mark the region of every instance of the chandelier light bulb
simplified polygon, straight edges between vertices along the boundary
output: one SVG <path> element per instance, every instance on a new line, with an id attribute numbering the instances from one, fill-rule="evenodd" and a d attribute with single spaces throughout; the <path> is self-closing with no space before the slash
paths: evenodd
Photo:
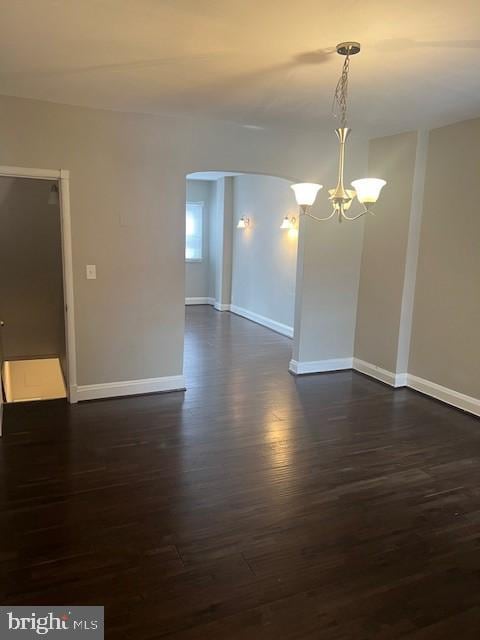
<path id="1" fill-rule="evenodd" d="M 372 178 L 366 178 L 364 179 L 359 179 L 351 182 L 351 184 L 355 189 L 357 197 L 360 203 L 365 204 L 374 204 L 378 199 L 382 188 L 386 185 L 386 181 L 382 179 Z"/>
<path id="2" fill-rule="evenodd" d="M 297 183 L 290 186 L 294 192 L 297 203 L 300 206 L 311 206 L 315 201 L 318 191 L 324 186 L 316 183 Z"/>

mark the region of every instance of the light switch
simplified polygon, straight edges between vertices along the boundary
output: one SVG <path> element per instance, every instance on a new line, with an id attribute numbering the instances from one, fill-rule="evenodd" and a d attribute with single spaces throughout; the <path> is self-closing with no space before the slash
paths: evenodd
<path id="1" fill-rule="evenodd" d="M 86 265 L 86 278 L 89 279 L 96 279 L 96 265 Z"/>

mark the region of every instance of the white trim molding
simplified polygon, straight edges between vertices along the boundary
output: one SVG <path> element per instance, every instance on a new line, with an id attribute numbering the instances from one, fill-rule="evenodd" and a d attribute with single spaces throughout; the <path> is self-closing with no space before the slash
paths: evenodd
<path id="1" fill-rule="evenodd" d="M 289 364 L 289 371 L 295 375 L 329 372 L 352 369 L 352 358 L 341 358 L 339 359 L 330 359 L 318 361 L 299 361 L 292 359 Z"/>
<path id="2" fill-rule="evenodd" d="M 60 179 L 62 172 L 68 174 L 67 170 L 55 169 L 45 169 L 9 166 L 4 165 L 0 167 L 0 175 L 11 177 L 28 178 L 39 179 L 56 180 Z"/>
<path id="3" fill-rule="evenodd" d="M 214 307 L 218 311 L 230 311 L 232 305 L 218 302 L 212 297 L 185 297 L 185 306 L 196 305 L 210 305 Z"/>
<path id="4" fill-rule="evenodd" d="M 407 386 L 415 390 L 475 415 L 480 417 L 480 399 L 469 396 L 414 375 L 408 374 L 407 379 Z"/>
<path id="5" fill-rule="evenodd" d="M 219 311 L 230 311 L 231 309 L 231 305 L 229 304 L 221 303 L 217 301 L 214 301 L 213 305 L 216 310 Z"/>
<path id="6" fill-rule="evenodd" d="M 413 320 L 413 313 L 415 290 L 423 208 L 424 188 L 427 162 L 429 133 L 425 130 L 419 130 L 417 136 L 416 155 L 415 159 L 407 240 L 407 248 L 405 258 L 404 278 L 400 311 L 400 321 L 398 337 L 396 363 L 395 370 L 406 371 L 408 366 Z"/>
<path id="7" fill-rule="evenodd" d="M 403 387 L 407 387 L 439 400 L 447 404 L 478 416 L 480 416 L 480 399 L 466 395 L 430 381 L 408 373 L 394 373 L 372 364 L 354 357 L 353 362 L 353 369 L 378 380 L 395 388 Z"/>
<path id="8" fill-rule="evenodd" d="M 185 382 L 183 374 L 176 376 L 171 376 L 106 383 L 87 385 L 81 385 L 76 387 L 76 397 L 78 401 L 127 396 L 154 393 L 173 391 L 185 391 Z"/>
<path id="9" fill-rule="evenodd" d="M 208 297 L 186 297 L 185 300 L 185 305 L 189 306 L 190 305 L 211 305 L 213 306 L 215 301 L 214 298 Z"/>
<path id="10" fill-rule="evenodd" d="M 59 188 L 61 220 L 62 244 L 63 279 L 64 287 L 66 346 L 66 353 L 68 365 L 68 381 L 69 395 L 68 399 L 70 403 L 77 403 L 77 397 L 76 393 L 77 379 L 76 348 L 74 305 L 73 264 L 70 202 L 69 171 L 62 169 L 60 172 Z"/>
<path id="11" fill-rule="evenodd" d="M 378 380 L 395 388 L 407 386 L 407 373 L 397 373 L 397 374 L 373 364 L 357 358 L 353 358 L 353 369 Z"/>
<path id="12" fill-rule="evenodd" d="M 286 325 L 243 308 L 233 304 L 229 306 L 231 312 L 270 329 L 282 335 L 292 338 L 293 336 L 293 327 Z"/>

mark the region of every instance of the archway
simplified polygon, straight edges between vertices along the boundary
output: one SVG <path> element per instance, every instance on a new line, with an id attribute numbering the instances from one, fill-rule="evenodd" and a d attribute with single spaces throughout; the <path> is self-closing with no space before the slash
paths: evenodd
<path id="1" fill-rule="evenodd" d="M 215 344 L 214 325 L 220 333 L 223 325 L 223 337 L 232 330 L 242 334 L 244 341 L 253 341 L 261 335 L 264 342 L 281 347 L 283 358 L 281 365 L 287 369 L 291 358 L 294 329 L 298 234 L 298 213 L 294 195 L 290 187 L 292 180 L 281 177 L 255 173 L 216 171 L 190 173 L 186 177 L 186 265 L 185 300 L 187 308 L 185 342 L 185 373 L 188 380 L 194 369 L 208 373 L 208 367 L 201 365 L 200 360 L 210 359 L 210 366 L 221 364 L 205 352 L 201 340 L 206 339 Z M 232 355 L 236 352 L 237 339 L 230 335 Z M 215 316 L 211 309 L 237 318 Z M 257 323 L 257 328 L 246 322 L 238 317 Z M 194 325 L 203 322 L 202 328 Z"/>

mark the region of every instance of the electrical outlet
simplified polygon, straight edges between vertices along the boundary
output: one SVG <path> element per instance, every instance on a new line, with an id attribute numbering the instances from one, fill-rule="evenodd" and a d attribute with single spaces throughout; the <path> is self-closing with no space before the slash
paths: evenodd
<path id="1" fill-rule="evenodd" d="M 96 279 L 96 265 L 86 265 L 86 278 L 89 279 Z"/>

